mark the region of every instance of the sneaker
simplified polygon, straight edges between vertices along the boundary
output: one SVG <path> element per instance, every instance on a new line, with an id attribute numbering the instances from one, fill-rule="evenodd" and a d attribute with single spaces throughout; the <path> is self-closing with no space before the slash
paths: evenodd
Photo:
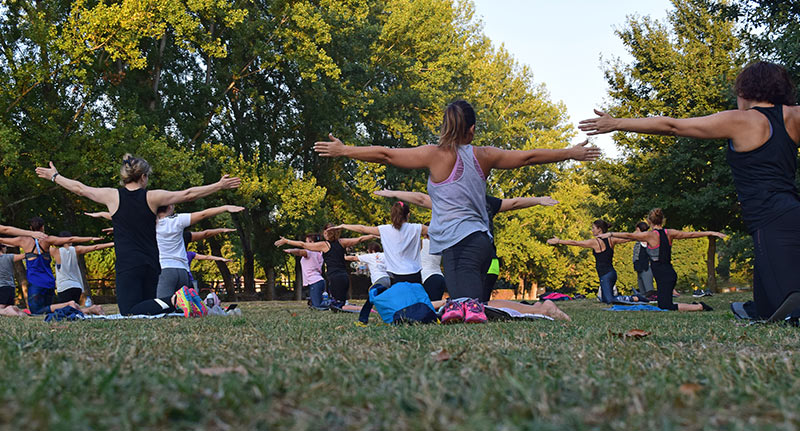
<path id="1" fill-rule="evenodd" d="M 487 317 L 485 313 L 484 306 L 480 301 L 475 299 L 472 299 L 464 302 L 464 321 L 467 323 L 484 323 L 487 321 Z"/>
<path id="2" fill-rule="evenodd" d="M 707 289 L 703 292 L 705 292 L 705 296 L 711 296 L 715 295 L 713 293 L 710 289 Z"/>
<path id="3" fill-rule="evenodd" d="M 696 291 L 695 289 L 692 295 L 693 297 L 698 298 L 702 297 L 707 296 L 706 290 L 698 289 Z"/>
<path id="4" fill-rule="evenodd" d="M 442 323 L 458 323 L 464 321 L 465 313 L 464 306 L 462 302 L 456 302 L 448 299 L 443 309 L 443 313 L 441 319 Z M 484 316 L 485 319 L 485 313 Z"/>

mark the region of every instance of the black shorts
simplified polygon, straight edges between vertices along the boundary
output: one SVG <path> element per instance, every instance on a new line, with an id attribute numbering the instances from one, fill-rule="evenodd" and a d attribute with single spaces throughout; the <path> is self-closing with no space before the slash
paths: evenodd
<path id="1" fill-rule="evenodd" d="M 10 306 L 15 304 L 16 291 L 15 287 L 11 286 L 2 286 L 0 289 L 0 305 Z"/>
<path id="2" fill-rule="evenodd" d="M 58 293 L 54 302 L 56 304 L 66 303 L 70 301 L 74 301 L 77 303 L 80 299 L 81 295 L 84 291 L 80 288 L 70 288 Z"/>

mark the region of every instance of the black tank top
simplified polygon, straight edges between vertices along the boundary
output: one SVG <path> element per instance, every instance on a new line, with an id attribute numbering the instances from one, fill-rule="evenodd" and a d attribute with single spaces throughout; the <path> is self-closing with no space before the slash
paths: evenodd
<path id="1" fill-rule="evenodd" d="M 731 168 L 738 199 L 742 208 L 742 217 L 748 229 L 751 233 L 792 209 L 800 207 L 800 199 L 795 182 L 798 148 L 786 131 L 784 122 L 782 104 L 772 107 L 757 107 L 753 108 L 767 117 L 771 129 L 770 137 L 765 144 L 754 150 L 746 152 L 737 152 L 733 150 L 732 143 L 728 143 L 727 160 Z"/>
<path id="2" fill-rule="evenodd" d="M 596 269 L 599 276 L 602 276 L 614 269 L 613 268 L 613 248 L 611 248 L 608 239 L 602 237 L 601 241 L 605 244 L 606 249 L 598 253 L 592 250 L 596 261 Z"/>
<path id="3" fill-rule="evenodd" d="M 143 188 L 131 191 L 123 187 L 118 189 L 119 195 L 119 208 L 112 217 L 112 222 L 114 229 L 114 235 L 116 262 L 116 269 L 118 273 L 143 265 L 151 266 L 156 269 L 160 269 L 159 256 L 156 238 L 156 216 L 148 206 L 146 198 L 147 190 Z"/>
<path id="4" fill-rule="evenodd" d="M 326 269 L 328 275 L 339 273 L 347 274 L 345 256 L 345 250 L 338 240 L 334 241 L 328 241 L 330 248 L 328 251 L 323 253 L 323 257 Z"/>
<path id="5" fill-rule="evenodd" d="M 659 264 L 666 264 L 671 265 L 671 244 L 668 236 L 665 229 L 657 229 L 656 231 L 659 235 L 658 261 L 652 261 Z"/>

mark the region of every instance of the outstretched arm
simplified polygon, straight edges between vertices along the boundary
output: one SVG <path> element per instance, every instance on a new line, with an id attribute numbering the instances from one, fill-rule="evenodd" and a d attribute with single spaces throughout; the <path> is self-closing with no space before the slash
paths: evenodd
<path id="1" fill-rule="evenodd" d="M 346 255 L 345 258 L 346 261 L 355 262 L 356 262 L 360 261 L 358 256 L 352 255 Z"/>
<path id="2" fill-rule="evenodd" d="M 199 260 L 218 261 L 228 263 L 233 261 L 230 259 L 225 258 L 216 256 L 208 255 L 196 254 L 194 258 L 194 259 Z"/>
<path id="3" fill-rule="evenodd" d="M 581 143 L 565 149 L 551 149 L 515 150 L 506 150 L 493 147 L 478 147 L 478 149 L 483 155 L 485 162 L 480 164 L 487 173 L 486 168 L 509 169 L 513 169 L 530 165 L 559 162 L 567 160 L 588 161 L 592 161 L 597 159 L 601 153 L 598 147 L 592 146 L 588 146 L 588 140 Z"/>
<path id="4" fill-rule="evenodd" d="M 391 165 L 401 168 L 410 169 L 421 169 L 429 167 L 431 158 L 435 150 L 435 146 L 422 146 L 410 148 L 392 148 L 380 146 L 356 146 L 344 145 L 341 140 L 329 134 L 330 141 L 321 141 L 315 143 L 314 150 L 324 157 L 346 157 L 363 161 Z"/>
<path id="5" fill-rule="evenodd" d="M 88 246 L 75 246 L 76 253 L 80 255 L 85 254 L 96 251 L 109 248 L 114 247 L 113 241 L 108 243 L 99 244 Z"/>
<path id="6" fill-rule="evenodd" d="M 607 232 L 597 236 L 599 238 L 604 238 L 623 239 L 637 241 L 645 241 L 652 240 L 654 236 L 652 231 L 648 231 L 646 232 Z"/>
<path id="7" fill-rule="evenodd" d="M 298 248 L 302 248 L 306 250 L 322 252 L 327 252 L 330 247 L 327 241 L 308 243 L 300 241 L 292 240 L 287 239 L 281 236 L 279 240 L 275 241 L 274 245 L 278 247 L 285 245 L 289 245 Z"/>
<path id="8" fill-rule="evenodd" d="M 726 238 L 726 235 L 722 233 L 714 231 L 700 231 L 688 232 L 676 230 L 666 229 L 668 236 L 672 239 L 686 239 L 706 237 L 712 236 L 723 239 Z"/>
<path id="9" fill-rule="evenodd" d="M 24 261 L 26 255 L 23 253 L 19 253 L 21 254 L 15 254 L 14 257 L 14 262 Z"/>
<path id="10" fill-rule="evenodd" d="M 429 209 L 432 209 L 432 203 L 429 195 L 419 192 L 400 191 L 384 190 L 374 191 L 376 195 L 400 200 L 422 207 Z"/>
<path id="11" fill-rule="evenodd" d="M 592 239 L 579 241 L 558 239 L 556 236 L 552 238 L 547 240 L 547 244 L 552 245 L 561 245 L 576 246 L 586 248 L 594 249 L 598 245 L 596 241 Z"/>
<path id="12" fill-rule="evenodd" d="M 579 124 L 579 129 L 590 135 L 596 135 L 616 131 L 625 131 L 650 134 L 680 136 L 704 139 L 713 139 L 734 138 L 738 131 L 747 129 L 749 115 L 747 111 L 735 110 L 723 111 L 709 116 L 680 119 L 662 116 L 645 118 L 615 118 L 605 112 L 595 109 L 594 113 L 599 117 L 583 120 Z"/>
<path id="13" fill-rule="evenodd" d="M 352 231 L 360 233 L 367 235 L 373 235 L 378 236 L 380 235 L 378 227 L 374 226 L 355 225 L 349 224 L 343 224 L 335 226 L 328 229 L 343 229 Z"/>
<path id="14" fill-rule="evenodd" d="M 284 249 L 283 251 L 289 254 L 299 257 L 307 257 L 307 250 L 303 249 Z"/>
<path id="15" fill-rule="evenodd" d="M 69 243 L 82 243 L 96 241 L 103 239 L 99 237 L 82 237 L 76 236 L 68 237 L 48 236 L 47 241 L 50 245 L 55 246 L 60 246 Z"/>
<path id="16" fill-rule="evenodd" d="M 101 218 L 109 220 L 112 220 L 112 216 L 111 216 L 110 212 L 84 212 L 85 215 L 95 218 Z"/>
<path id="17" fill-rule="evenodd" d="M 503 199 L 500 207 L 499 212 L 518 210 L 538 205 L 547 206 L 552 206 L 557 204 L 559 202 L 547 196 L 543 197 L 520 197 L 509 199 Z"/>
<path id="18" fill-rule="evenodd" d="M 210 208 L 202 211 L 191 213 L 191 224 L 195 224 L 203 220 L 226 212 L 233 213 L 239 212 L 245 209 L 244 207 L 231 205 L 225 205 L 218 207 Z"/>
<path id="19" fill-rule="evenodd" d="M 191 232 L 191 241 L 197 241 L 209 238 L 220 234 L 225 233 L 235 232 L 237 229 L 223 228 L 216 229 L 209 229 L 197 232 Z"/>
<path id="20" fill-rule="evenodd" d="M 67 178 L 59 174 L 58 171 L 51 161 L 48 168 L 42 167 L 37 167 L 36 172 L 39 177 L 45 179 L 50 180 L 69 191 L 80 196 L 85 197 L 95 202 L 105 205 L 110 208 L 117 198 L 117 191 L 112 188 L 98 188 L 88 186 L 78 181 Z"/>
<path id="21" fill-rule="evenodd" d="M 25 230 L 13 227 L 0 225 L 0 234 L 5 235 L 19 237 L 32 237 L 38 239 L 43 239 L 47 237 L 47 236 L 44 232 Z M 6 237 L 2 239 L 7 239 Z"/>
<path id="22" fill-rule="evenodd" d="M 209 195 L 222 190 L 238 188 L 241 184 L 241 179 L 237 177 L 232 178 L 227 175 L 223 175 L 219 181 L 215 183 L 202 186 L 194 187 L 180 191 L 152 190 L 148 192 L 147 197 L 148 203 L 153 211 L 158 207 L 192 201 Z"/>
<path id="23" fill-rule="evenodd" d="M 379 238 L 378 235 L 369 234 L 371 235 L 366 235 L 355 238 L 344 238 L 339 240 L 341 245 L 346 248 L 347 247 L 351 247 L 364 242 Z"/>

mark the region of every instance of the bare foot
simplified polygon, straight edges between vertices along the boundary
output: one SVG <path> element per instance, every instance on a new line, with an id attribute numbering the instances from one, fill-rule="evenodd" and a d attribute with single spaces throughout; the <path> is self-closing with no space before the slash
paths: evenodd
<path id="1" fill-rule="evenodd" d="M 100 315 L 104 315 L 104 311 L 100 305 L 92 305 L 91 307 L 87 307 L 82 309 L 82 312 L 85 314 Z"/>
<path id="2" fill-rule="evenodd" d="M 554 319 L 559 320 L 571 321 L 571 319 L 568 315 L 558 308 L 554 302 L 547 300 L 542 303 L 543 312 L 542 314 L 546 315 Z"/>

